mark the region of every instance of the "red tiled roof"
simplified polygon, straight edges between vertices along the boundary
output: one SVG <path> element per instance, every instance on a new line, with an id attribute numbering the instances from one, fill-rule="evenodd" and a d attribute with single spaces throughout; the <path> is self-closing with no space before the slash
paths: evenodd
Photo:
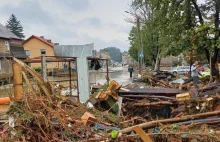
<path id="1" fill-rule="evenodd" d="M 51 40 L 48 41 L 49 40 L 41 37 L 39 37 L 35 35 L 33 35 L 26 40 L 24 41 L 25 44 L 27 41 L 29 41 L 30 39 L 32 39 L 32 38 L 37 38 L 39 40 L 51 46 L 51 47 L 54 47 L 55 46 L 55 43 L 51 42 Z M 49 42 L 50 41 L 50 42 Z"/>

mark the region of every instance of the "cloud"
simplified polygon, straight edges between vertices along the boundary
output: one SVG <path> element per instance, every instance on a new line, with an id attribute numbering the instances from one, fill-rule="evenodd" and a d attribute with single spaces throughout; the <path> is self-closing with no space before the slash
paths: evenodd
<path id="1" fill-rule="evenodd" d="M 26 25 L 33 24 L 45 24 L 50 25 L 54 23 L 56 23 L 55 22 L 54 18 L 49 16 L 47 12 L 42 9 L 38 1 L 28 1 L 30 2 L 21 1 L 20 6 L 13 7 L 15 6 L 11 5 L 6 5 L 0 8 L 0 13 L 3 13 L 9 15 L 14 14 L 16 15 L 18 19 L 20 19 L 22 23 Z M 22 5 L 22 9 L 21 7 Z"/>
<path id="2" fill-rule="evenodd" d="M 78 22 L 77 23 L 78 26 L 83 25 L 88 26 L 92 26 L 96 27 L 101 26 L 101 20 L 95 17 L 91 17 L 93 18 L 87 18 L 83 19 Z"/>
<path id="3" fill-rule="evenodd" d="M 62 0 L 0 0 L 0 23 L 4 24 L 13 12 L 21 22 L 23 26 L 26 37 L 33 35 L 43 35 L 47 38 L 53 39 L 51 40 L 63 44 L 79 44 L 94 43 L 97 50 L 107 47 L 111 46 L 118 47 L 123 51 L 128 50 L 129 44 L 127 40 L 128 34 L 130 30 L 132 25 L 124 21 L 124 11 L 126 10 L 129 0 Z"/>
<path id="4" fill-rule="evenodd" d="M 6 6 L 9 5 L 13 7 L 17 7 L 20 6 L 21 3 L 26 2 L 33 1 L 31 0 L 0 0 L 0 7 Z"/>

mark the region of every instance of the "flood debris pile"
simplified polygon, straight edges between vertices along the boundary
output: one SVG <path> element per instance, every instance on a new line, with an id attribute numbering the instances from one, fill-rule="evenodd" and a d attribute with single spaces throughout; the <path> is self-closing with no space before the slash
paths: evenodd
<path id="1" fill-rule="evenodd" d="M 67 141 L 75 141 L 88 138 L 95 133 L 88 127 L 83 125 L 87 120 L 80 119 L 87 110 L 85 107 L 78 103 L 70 101 L 71 100 L 61 98 L 56 96 L 51 96 L 51 98 L 44 96 L 40 96 L 40 94 L 34 94 L 32 95 L 25 95 L 22 101 L 15 102 L 10 106 L 10 110 L 8 111 L 8 115 L 15 118 L 15 127 L 9 127 L 8 132 L 8 136 L 7 140 L 43 141 L 56 141 L 60 140 Z M 101 122 L 101 120 L 97 120 L 97 122 Z"/>
<path id="2" fill-rule="evenodd" d="M 58 95 L 54 93 L 52 85 L 48 82 L 43 80 L 40 76 L 29 67 L 19 60 L 13 59 L 18 63 L 24 68 L 24 70 L 31 74 L 36 82 L 36 86 L 33 88 L 29 83 L 28 87 L 33 90 L 25 94 L 22 99 L 13 101 L 10 105 L 9 111 L 7 113 L 9 117 L 9 124 L 2 126 L 2 132 L 5 134 L 1 136 L 1 140 L 6 141 L 89 141 L 104 140 L 108 138 L 108 132 L 111 130 L 119 130 L 119 128 L 115 127 L 119 119 L 115 116 L 108 113 L 98 111 L 92 108 L 89 108 L 82 104 L 76 101 L 73 101 L 64 96 Z M 28 82 L 26 77 L 26 83 Z"/>
<path id="3" fill-rule="evenodd" d="M 142 78 L 142 82 L 136 82 L 133 84 L 127 85 L 126 88 L 130 91 L 119 91 L 120 97 L 123 97 L 122 114 L 128 119 L 123 123 L 129 127 L 121 130 L 120 132 L 127 135 L 127 134 L 131 135 L 134 127 L 138 127 L 144 131 L 146 136 L 147 135 L 150 137 L 152 141 L 162 142 L 171 141 L 179 141 L 183 142 L 186 141 L 205 142 L 220 141 L 219 133 L 220 100 L 220 83 L 209 83 L 206 78 L 201 79 L 200 88 L 197 92 L 191 83 L 187 84 L 184 86 L 181 85 L 184 80 L 180 78 L 175 78 L 169 81 L 161 79 L 156 78 L 153 76 L 148 74 L 144 74 Z M 137 137 L 141 137 L 140 133 Z"/>

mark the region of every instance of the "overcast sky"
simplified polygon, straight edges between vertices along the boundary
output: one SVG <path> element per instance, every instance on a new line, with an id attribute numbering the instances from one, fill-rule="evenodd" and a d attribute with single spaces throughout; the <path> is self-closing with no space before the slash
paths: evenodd
<path id="1" fill-rule="evenodd" d="M 15 14 L 20 21 L 23 26 L 26 38 L 32 35 L 43 36 L 61 44 L 80 44 L 95 43 L 95 49 L 99 49 L 112 46 L 120 48 L 123 51 L 129 49 L 129 43 L 127 39 L 130 30 L 132 25 L 125 21 L 126 14 L 124 11 L 128 9 L 128 5 L 131 0 L 0 0 L 0 23 L 4 25 L 12 13 Z"/>

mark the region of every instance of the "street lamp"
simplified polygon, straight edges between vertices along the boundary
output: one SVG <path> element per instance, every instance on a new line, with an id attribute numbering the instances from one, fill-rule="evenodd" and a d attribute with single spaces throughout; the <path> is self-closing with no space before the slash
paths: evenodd
<path id="1" fill-rule="evenodd" d="M 141 35 L 140 28 L 140 19 L 138 15 L 130 13 L 131 12 L 126 11 L 125 12 L 134 16 L 135 16 L 136 20 L 137 32 L 139 44 L 138 53 L 138 59 L 139 73 L 140 74 L 142 75 L 142 68 L 144 55 L 143 51 L 143 47 Z"/>

